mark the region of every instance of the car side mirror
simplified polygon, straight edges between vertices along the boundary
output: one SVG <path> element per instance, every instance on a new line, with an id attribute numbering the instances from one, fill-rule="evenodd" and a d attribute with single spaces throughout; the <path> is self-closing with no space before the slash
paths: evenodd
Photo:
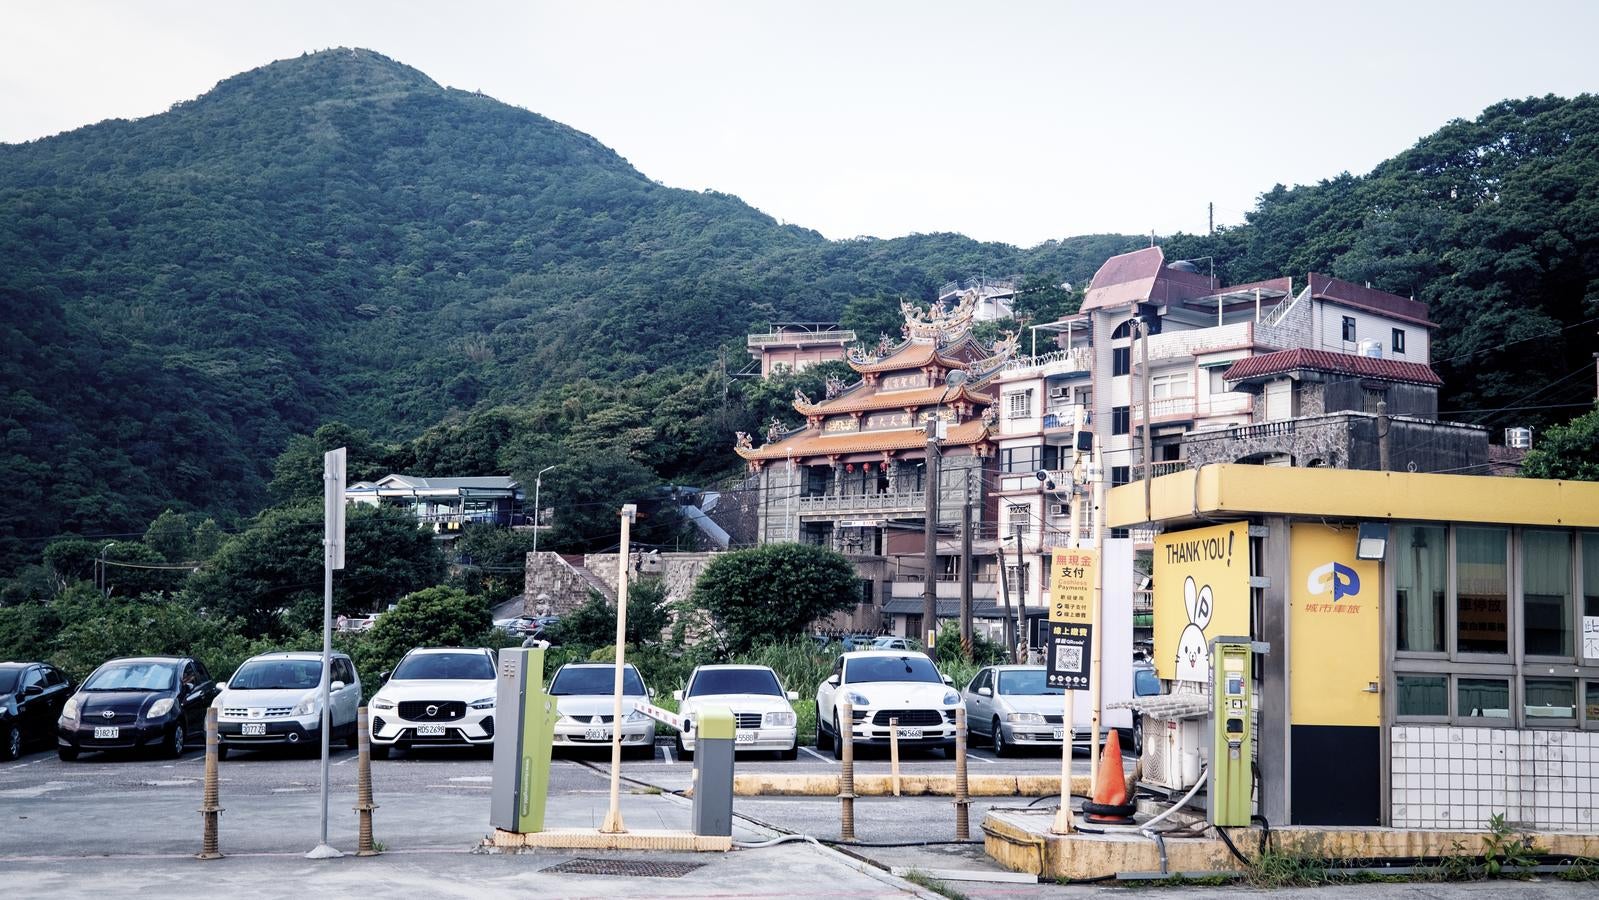
<path id="1" fill-rule="evenodd" d="M 792 691 L 786 691 L 785 694 L 786 699 L 790 701 L 796 701 L 800 698 L 798 692 Z"/>
<path id="2" fill-rule="evenodd" d="M 225 691 L 228 687 L 228 682 L 224 681 L 216 684 L 218 692 Z"/>
<path id="3" fill-rule="evenodd" d="M 942 682 L 946 685 L 953 685 L 953 680 L 951 676 L 947 674 L 941 674 L 941 678 Z"/>
<path id="4" fill-rule="evenodd" d="M 682 702 L 684 695 L 684 690 L 675 690 L 672 692 L 672 696 L 675 701 Z"/>
<path id="5" fill-rule="evenodd" d="M 333 681 L 330 686 L 330 691 L 337 691 L 341 690 L 347 685 L 342 681 Z"/>
<path id="6" fill-rule="evenodd" d="M 839 683 L 839 676 L 835 674 L 828 676 L 825 682 L 836 687 Z"/>
<path id="7" fill-rule="evenodd" d="M 24 690 L 24 694 L 27 696 L 36 696 L 40 695 L 44 692 L 44 688 L 42 684 L 36 683 L 27 686 Z"/>
<path id="8" fill-rule="evenodd" d="M 384 670 L 377 675 L 378 679 L 380 683 L 385 683 L 389 678 L 390 674 L 390 670 Z"/>
<path id="9" fill-rule="evenodd" d="M 982 696 L 987 697 L 991 697 L 993 694 L 992 688 L 985 686 L 978 689 L 977 693 Z"/>

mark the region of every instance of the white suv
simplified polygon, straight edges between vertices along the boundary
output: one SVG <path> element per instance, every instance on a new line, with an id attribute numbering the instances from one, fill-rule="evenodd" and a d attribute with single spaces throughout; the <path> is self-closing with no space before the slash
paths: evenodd
<path id="1" fill-rule="evenodd" d="M 243 663 L 228 682 L 223 683 L 212 705 L 218 709 L 219 760 L 233 750 L 272 746 L 320 749 L 321 701 L 319 691 L 323 660 L 320 652 L 277 652 L 258 655 Z M 330 670 L 330 740 L 344 739 L 352 749 L 358 742 L 356 717 L 363 690 L 351 659 L 343 653 L 332 654 Z"/>
<path id="2" fill-rule="evenodd" d="M 392 749 L 419 746 L 493 746 L 496 690 L 494 654 L 488 649 L 420 648 L 409 651 L 371 700 L 371 755 L 379 760 L 387 757 Z"/>
<path id="3" fill-rule="evenodd" d="M 836 757 L 843 757 L 839 737 L 843 727 L 851 727 L 855 744 L 886 745 L 889 741 L 891 719 L 898 722 L 900 747 L 941 748 L 951 757 L 956 733 L 955 712 L 961 699 L 925 654 L 911 651 L 862 651 L 839 654 L 831 674 L 817 688 L 818 749 L 833 748 Z M 842 703 L 847 699 L 852 704 L 853 722 L 842 725 Z"/>

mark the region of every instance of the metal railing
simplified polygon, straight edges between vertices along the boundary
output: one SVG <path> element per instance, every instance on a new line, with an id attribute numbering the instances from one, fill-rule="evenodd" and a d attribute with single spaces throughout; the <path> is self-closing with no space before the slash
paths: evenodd
<path id="1" fill-rule="evenodd" d="M 1087 347 L 1075 347 L 1067 349 L 1061 349 L 1034 356 L 1017 357 L 1006 364 L 1005 371 L 1014 373 L 1036 368 L 1059 366 L 1061 371 L 1090 371 L 1092 364 L 1092 349 Z"/>
<path id="2" fill-rule="evenodd" d="M 909 492 L 887 492 L 883 493 L 804 496 L 797 498 L 800 513 L 920 511 L 924 509 L 926 500 L 924 491 Z"/>
<path id="3" fill-rule="evenodd" d="M 752 334 L 747 336 L 747 347 L 758 347 L 774 344 L 841 343 L 854 343 L 857 339 L 856 333 L 851 330 L 836 330 L 832 331 L 800 332 L 774 332 L 762 334 Z"/>

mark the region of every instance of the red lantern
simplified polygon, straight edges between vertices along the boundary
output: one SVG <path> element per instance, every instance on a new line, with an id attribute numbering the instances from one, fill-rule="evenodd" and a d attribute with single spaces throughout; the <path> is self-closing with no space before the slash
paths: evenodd
<path id="1" fill-rule="evenodd" d="M 854 467 L 853 463 L 847 463 L 845 468 L 847 473 L 853 473 Z"/>

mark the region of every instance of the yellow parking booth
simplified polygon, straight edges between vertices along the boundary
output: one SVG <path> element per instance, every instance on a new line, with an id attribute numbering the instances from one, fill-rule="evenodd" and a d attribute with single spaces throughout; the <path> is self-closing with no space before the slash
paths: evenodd
<path id="1" fill-rule="evenodd" d="M 1107 497 L 1107 523 L 1115 529 L 1154 526 L 1155 666 L 1159 677 L 1209 691 L 1208 646 L 1219 634 L 1245 637 L 1270 651 L 1255 654 L 1257 812 L 1276 824 L 1478 829 L 1495 813 L 1540 830 L 1599 832 L 1599 780 L 1583 769 L 1599 758 L 1599 484 L 1474 476 L 1218 465 L 1153 479 L 1117 487 Z"/>

